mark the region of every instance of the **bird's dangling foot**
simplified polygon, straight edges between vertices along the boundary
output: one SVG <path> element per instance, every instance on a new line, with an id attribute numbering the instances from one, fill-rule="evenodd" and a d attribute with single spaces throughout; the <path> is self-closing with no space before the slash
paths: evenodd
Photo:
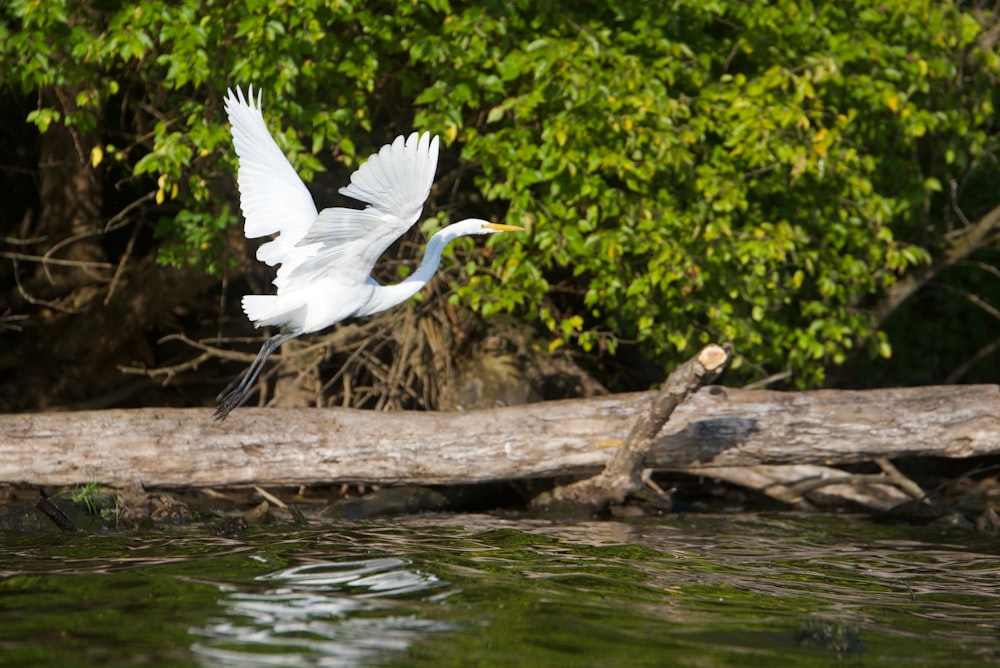
<path id="1" fill-rule="evenodd" d="M 224 421 L 230 412 L 241 404 L 245 399 L 249 393 L 249 387 L 245 388 L 241 386 L 228 393 L 222 398 L 213 414 L 214 421 Z"/>
<path id="2" fill-rule="evenodd" d="M 298 336 L 298 332 L 283 331 L 265 340 L 255 359 L 235 389 L 225 395 L 220 401 L 212 416 L 215 421 L 224 421 L 231 411 L 243 403 L 260 374 L 268 358 L 276 349 L 289 340 Z"/>

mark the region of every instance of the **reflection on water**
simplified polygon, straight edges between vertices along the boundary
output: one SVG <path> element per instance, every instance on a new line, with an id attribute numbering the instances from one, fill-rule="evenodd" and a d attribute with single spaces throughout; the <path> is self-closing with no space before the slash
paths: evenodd
<path id="1" fill-rule="evenodd" d="M 0 665 L 75 665 L 338 666 L 371 665 L 438 666 L 499 665 L 583 666 L 736 665 L 977 665 L 1000 661 L 1000 539 L 934 527 L 884 527 L 853 516 L 686 516 L 602 522 L 559 522 L 463 515 L 418 517 L 329 525 L 308 530 L 293 527 L 251 531 L 237 538 L 221 539 L 193 530 L 148 535 L 0 536 Z"/>
<path id="2" fill-rule="evenodd" d="M 259 576 L 255 579 L 270 586 L 256 591 L 232 591 L 220 601 L 224 613 L 204 627 L 192 629 L 192 633 L 205 638 L 191 645 L 192 652 L 205 662 L 217 666 L 354 666 L 390 651 L 403 651 L 420 633 L 447 630 L 448 624 L 418 616 L 391 604 L 392 597 L 426 593 L 443 585 L 436 576 L 414 570 L 405 559 L 386 557 L 360 561 L 318 562 L 300 565 Z"/>

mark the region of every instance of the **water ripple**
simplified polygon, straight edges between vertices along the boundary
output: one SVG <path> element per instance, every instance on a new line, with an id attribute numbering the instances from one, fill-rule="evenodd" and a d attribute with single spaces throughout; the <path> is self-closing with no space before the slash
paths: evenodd
<path id="1" fill-rule="evenodd" d="M 452 629 L 451 624 L 422 617 L 416 609 L 398 603 L 415 594 L 426 594 L 448 585 L 434 575 L 414 569 L 407 559 L 382 557 L 364 560 L 342 561 L 316 561 L 257 576 L 256 581 L 270 586 L 255 591 L 233 590 L 219 602 L 226 613 L 206 626 L 192 630 L 201 640 L 192 644 L 191 649 L 204 663 L 219 666 L 349 666 L 368 661 L 386 652 L 402 652 L 419 634 Z"/>

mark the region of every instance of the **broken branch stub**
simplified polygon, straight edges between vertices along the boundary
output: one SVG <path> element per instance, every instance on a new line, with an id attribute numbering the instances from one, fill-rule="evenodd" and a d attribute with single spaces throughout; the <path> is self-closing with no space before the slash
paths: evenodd
<path id="1" fill-rule="evenodd" d="M 730 345 L 708 344 L 694 357 L 678 367 L 670 374 L 647 408 L 634 423 L 623 445 L 601 473 L 593 477 L 556 488 L 535 498 L 534 504 L 568 503 L 585 505 L 599 508 L 611 503 L 621 503 L 627 495 L 640 489 L 643 485 L 641 476 L 644 460 L 655 444 L 658 435 L 676 408 L 689 396 L 703 386 L 712 382 L 721 372 L 734 353 Z"/>

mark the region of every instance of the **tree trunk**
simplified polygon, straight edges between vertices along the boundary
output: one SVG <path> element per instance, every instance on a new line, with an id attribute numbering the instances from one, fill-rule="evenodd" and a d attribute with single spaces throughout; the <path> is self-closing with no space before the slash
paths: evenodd
<path id="1" fill-rule="evenodd" d="M 118 485 L 140 482 L 147 486 L 291 485 L 336 482 L 401 483 L 463 483 L 543 477 L 594 475 L 607 464 L 655 396 L 654 392 L 559 401 L 464 413 L 385 413 L 345 409 L 237 409 L 224 424 L 211 420 L 211 409 L 149 409 L 67 413 L 0 415 L 0 482 L 63 485 L 94 481 Z M 643 467 L 676 469 L 695 468 L 707 476 L 711 468 L 783 464 L 836 464 L 913 455 L 965 457 L 1000 453 L 1000 386 L 978 385 L 847 391 L 825 390 L 809 392 L 744 391 L 714 386 L 701 389 L 678 407 L 656 437 Z"/>
<path id="2" fill-rule="evenodd" d="M 39 181 L 40 210 L 35 235 L 46 239 L 48 250 L 60 245 L 53 257 L 82 262 L 80 266 L 49 266 L 38 264 L 36 278 L 45 277 L 52 284 L 51 291 L 60 297 L 82 286 L 107 282 L 111 275 L 105 271 L 98 271 L 88 265 L 104 262 L 105 256 L 101 244 L 103 193 L 98 171 L 92 168 L 90 162 L 91 151 L 99 142 L 99 136 L 93 132 L 81 132 L 76 126 L 54 123 L 40 136 Z M 48 86 L 40 90 L 41 106 L 57 109 L 64 118 L 74 113 L 77 107 L 75 99 L 78 91 L 74 88 Z"/>

